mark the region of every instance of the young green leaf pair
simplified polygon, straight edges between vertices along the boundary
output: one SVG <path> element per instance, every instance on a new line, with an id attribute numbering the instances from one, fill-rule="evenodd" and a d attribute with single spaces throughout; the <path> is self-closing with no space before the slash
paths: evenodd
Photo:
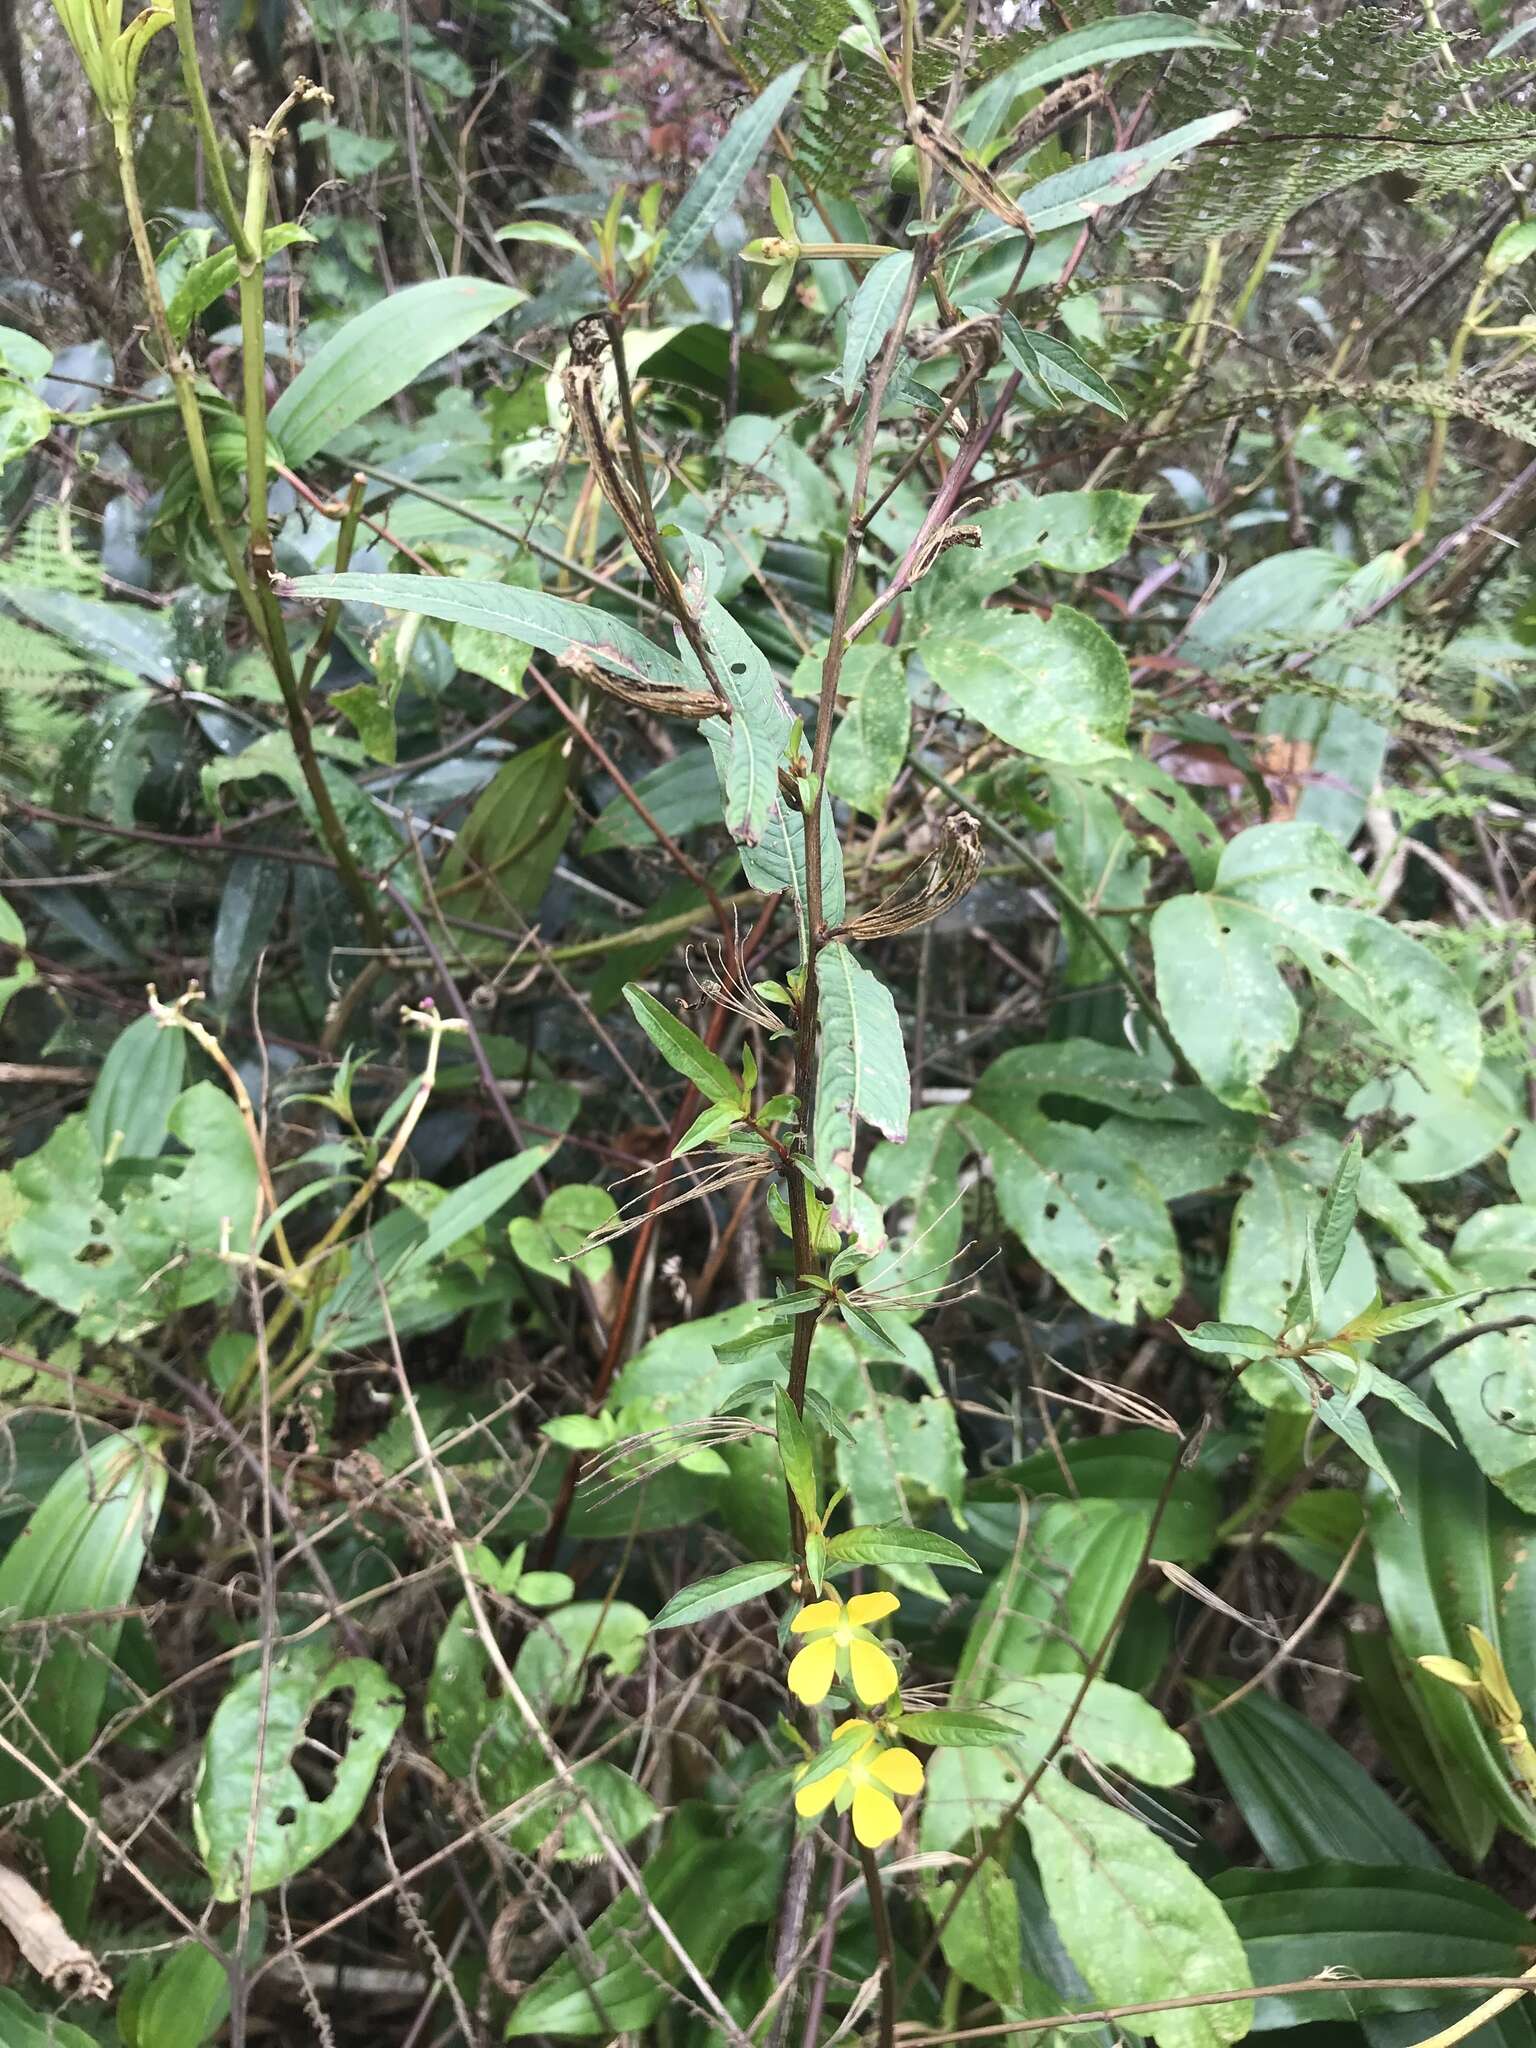
<path id="1" fill-rule="evenodd" d="M 644 989 L 630 982 L 623 992 L 634 1016 L 662 1057 L 706 1098 L 706 1105 L 673 1147 L 674 1158 L 702 1145 L 723 1143 L 737 1124 L 747 1125 L 758 1150 L 766 1141 L 759 1127 L 794 1114 L 797 1099 L 787 1094 L 776 1095 L 755 1110 L 753 1099 L 758 1077 L 757 1060 L 749 1043 L 742 1047 L 742 1072 L 739 1079 L 697 1034 L 675 1017 Z"/>

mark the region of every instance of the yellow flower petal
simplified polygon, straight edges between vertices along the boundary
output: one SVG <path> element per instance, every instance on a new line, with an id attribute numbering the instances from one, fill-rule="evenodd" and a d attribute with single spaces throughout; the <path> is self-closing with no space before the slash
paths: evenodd
<path id="1" fill-rule="evenodd" d="M 787 1684 L 792 1693 L 806 1705 L 819 1705 L 830 1689 L 836 1669 L 836 1644 L 829 1635 L 815 1640 L 799 1651 L 791 1663 L 787 1675 Z"/>
<path id="2" fill-rule="evenodd" d="M 836 1770 L 796 1792 L 794 1801 L 796 1812 L 803 1817 L 810 1818 L 822 1812 L 833 1800 L 848 1775 L 847 1770 Z"/>
<path id="3" fill-rule="evenodd" d="M 875 1730 L 872 1724 L 860 1717 L 851 1717 L 833 1729 L 833 1740 L 839 1738 L 857 1729 L 861 1730 L 870 1738 L 874 1738 Z"/>
<path id="4" fill-rule="evenodd" d="M 833 1599 L 826 1599 L 806 1605 L 790 1624 L 790 1633 L 802 1634 L 836 1627 L 842 1617 L 842 1607 L 840 1601 Z"/>
<path id="5" fill-rule="evenodd" d="M 898 1674 L 895 1664 L 882 1648 L 871 1640 L 855 1638 L 851 1644 L 849 1653 L 853 1688 L 858 1698 L 867 1705 L 883 1705 L 897 1688 Z M 793 1690 L 793 1666 L 790 1684 Z"/>
<path id="6" fill-rule="evenodd" d="M 891 1791 L 905 1797 L 911 1797 L 921 1792 L 924 1782 L 924 1771 L 920 1761 L 912 1752 L 895 1747 L 885 1751 L 868 1766 L 869 1774 Z"/>
<path id="7" fill-rule="evenodd" d="M 867 1626 L 897 1611 L 900 1604 L 898 1596 L 886 1591 L 853 1596 L 846 1604 L 847 1619 L 854 1625 Z"/>
<path id="8" fill-rule="evenodd" d="M 852 1806 L 853 1829 L 857 1840 L 866 1848 L 874 1849 L 895 1838 L 901 1830 L 901 1816 L 893 1800 L 884 1792 L 866 1782 L 855 1790 Z"/>

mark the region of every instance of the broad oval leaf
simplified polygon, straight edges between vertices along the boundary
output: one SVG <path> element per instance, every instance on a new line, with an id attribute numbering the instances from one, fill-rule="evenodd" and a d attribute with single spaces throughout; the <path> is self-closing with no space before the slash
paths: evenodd
<path id="1" fill-rule="evenodd" d="M 1184 1997 L 1192 1993 L 1246 1988 L 1254 1982 L 1242 1942 L 1220 1900 L 1182 1859 L 1142 1821 L 1052 1774 L 1046 1776 L 1023 1814 L 1046 1898 L 1065 1947 L 1097 1998 L 1107 2005 Z M 1248 2002 L 1238 2002 L 1142 2014 L 1137 2025 L 1164 2048 L 1225 2048 L 1248 2033 L 1254 2010 Z"/>
<path id="2" fill-rule="evenodd" d="M 1139 1314 L 1164 1315 L 1177 1294 L 1182 1266 L 1167 1204 L 1137 1167 L 1082 1126 L 1053 1122 L 1011 1101 L 1003 1090 L 987 1090 L 984 1083 L 963 1119 L 978 1148 L 989 1156 L 1002 1216 L 1030 1251 L 1086 1309 L 1121 1322 L 1134 1322 Z"/>
<path id="3" fill-rule="evenodd" d="M 1123 652 L 1097 622 L 1065 605 L 1056 606 L 1048 619 L 1026 612 L 988 609 L 961 619 L 945 612 L 934 619 L 918 648 L 933 680 L 968 714 L 998 738 L 1032 756 L 1069 766 L 1082 766 L 1126 751 L 1126 724 L 1130 708 L 1129 673 Z"/>
<path id="4" fill-rule="evenodd" d="M 1273 930 L 1242 905 L 1202 895 L 1183 895 L 1162 902 L 1153 914 L 1150 929 L 1159 1003 L 1179 1045 L 1211 1092 L 1229 1108 L 1264 1114 L 1269 1102 L 1260 1084 L 1295 1042 L 1301 1021 L 1297 1004 L 1275 962 Z"/>

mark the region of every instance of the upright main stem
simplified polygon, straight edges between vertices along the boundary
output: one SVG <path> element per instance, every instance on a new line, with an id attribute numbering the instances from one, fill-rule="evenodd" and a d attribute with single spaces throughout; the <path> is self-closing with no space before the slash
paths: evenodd
<path id="1" fill-rule="evenodd" d="M 194 374 L 171 331 L 148 234 L 137 179 L 129 115 L 125 112 L 112 118 L 113 141 L 120 186 L 151 323 L 171 383 L 203 509 L 223 555 L 227 569 L 239 600 L 261 631 L 254 593 L 220 502 L 195 388 Z"/>

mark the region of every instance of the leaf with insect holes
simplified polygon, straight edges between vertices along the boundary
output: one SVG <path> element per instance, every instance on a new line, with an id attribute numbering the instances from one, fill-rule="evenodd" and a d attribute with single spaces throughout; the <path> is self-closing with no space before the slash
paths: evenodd
<path id="1" fill-rule="evenodd" d="M 208 1728 L 193 1804 L 194 1833 L 217 1900 L 241 1898 L 244 1884 L 253 1892 L 269 1890 L 310 1866 L 352 1826 L 364 1804 L 380 1763 L 404 1715 L 405 1702 L 381 1666 L 363 1657 L 332 1661 L 324 1652 L 292 1652 L 276 1660 L 270 1669 L 251 1670 L 225 1693 Z M 331 1694 L 344 1692 L 351 1696 L 332 1787 L 323 1797 L 314 1798 L 293 1764 L 312 1714 Z"/>
<path id="2" fill-rule="evenodd" d="M 1119 1322 L 1134 1322 L 1140 1314 L 1165 1315 L 1178 1293 L 1181 1266 L 1178 1245 L 1165 1201 L 1136 1165 L 1084 1127 L 1047 1120 L 1010 1089 L 984 1078 L 962 1120 L 976 1147 L 988 1155 L 1002 1216 L 1031 1252 L 1086 1309 Z"/>
<path id="3" fill-rule="evenodd" d="M 708 1101 L 721 1105 L 738 1103 L 741 1087 L 725 1065 L 702 1040 L 637 983 L 627 983 L 622 991 L 638 1023 L 669 1065 L 691 1082 Z"/>
<path id="4" fill-rule="evenodd" d="M 1475 1006 L 1453 971 L 1423 944 L 1378 914 L 1326 902 L 1324 897 L 1361 895 L 1366 881 L 1334 837 L 1320 825 L 1294 820 L 1249 827 L 1224 847 L 1211 892 L 1165 900 L 1153 914 L 1151 935 L 1159 998 L 1174 1034 L 1207 1087 L 1232 1109 L 1265 1111 L 1268 1103 L 1258 1083 L 1295 1042 L 1301 1016 L 1277 957 L 1288 952 L 1321 984 L 1348 1005 L 1422 1079 L 1444 1076 L 1461 1093 L 1475 1081 L 1482 1057 L 1482 1034 Z"/>
<path id="5" fill-rule="evenodd" d="M 855 1217 L 854 1151 L 859 1124 L 872 1124 L 893 1142 L 905 1139 L 910 1108 L 910 1086 L 901 1024 L 890 991 L 839 942 L 826 946 L 818 959 L 820 1079 L 816 1094 L 813 1148 L 818 1173 L 832 1192 L 831 1219 L 839 1229 L 853 1228 Z"/>
<path id="6" fill-rule="evenodd" d="M 786 1563 L 766 1561 L 741 1565 L 726 1572 L 694 1582 L 672 1597 L 649 1624 L 650 1631 L 692 1624 L 771 1592 L 790 1581 L 794 1568 Z"/>

